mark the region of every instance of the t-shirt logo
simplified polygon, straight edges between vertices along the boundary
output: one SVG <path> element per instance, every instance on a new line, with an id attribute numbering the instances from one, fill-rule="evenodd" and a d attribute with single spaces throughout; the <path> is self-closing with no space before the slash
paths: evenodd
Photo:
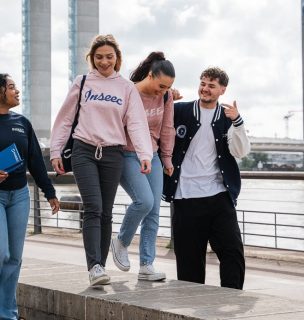
<path id="1" fill-rule="evenodd" d="M 15 127 L 15 129 L 13 126 L 12 131 L 14 132 L 25 133 L 24 129 L 22 128 Z"/>
<path id="2" fill-rule="evenodd" d="M 159 108 L 153 108 L 148 110 L 148 109 L 145 110 L 146 112 L 147 117 L 151 117 L 160 116 L 163 114 L 163 108 L 161 107 L 157 107 Z"/>

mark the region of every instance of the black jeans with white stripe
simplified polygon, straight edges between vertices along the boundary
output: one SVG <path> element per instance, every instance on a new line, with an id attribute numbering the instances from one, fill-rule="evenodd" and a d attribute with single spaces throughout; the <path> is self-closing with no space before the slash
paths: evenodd
<path id="1" fill-rule="evenodd" d="M 245 263 L 243 245 L 237 219 L 236 211 L 227 192 L 223 192 L 214 196 L 201 198 L 179 199 L 174 200 L 174 212 L 172 222 L 174 241 L 174 247 L 177 264 L 177 276 L 179 280 L 201 283 L 205 283 L 206 252 L 208 240 L 212 249 L 216 254 L 220 263 L 220 270 L 221 286 L 239 289 L 243 288 L 245 272 Z"/>
<path id="2" fill-rule="evenodd" d="M 112 210 L 118 185 L 121 177 L 123 162 L 123 151 L 122 146 L 111 146 L 102 148 L 102 156 L 99 160 L 95 158 L 96 147 L 90 145 L 78 140 L 74 141 L 72 156 L 72 166 L 74 174 L 82 199 L 84 208 L 83 227 L 83 237 L 88 269 L 89 271 L 96 263 L 105 266 L 110 244 L 112 231 Z"/>

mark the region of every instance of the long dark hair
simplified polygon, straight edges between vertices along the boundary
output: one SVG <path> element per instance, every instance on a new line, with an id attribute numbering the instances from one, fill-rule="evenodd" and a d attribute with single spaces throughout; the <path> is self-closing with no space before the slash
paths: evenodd
<path id="1" fill-rule="evenodd" d="M 168 60 L 166 60 L 163 52 L 151 52 L 146 59 L 142 61 L 136 69 L 132 72 L 130 76 L 130 80 L 134 82 L 138 82 L 142 80 L 147 76 L 150 71 L 152 72 L 152 76 L 155 77 L 159 76 L 161 72 L 162 73 L 167 76 L 174 78 L 175 78 L 175 70 L 173 64 Z"/>

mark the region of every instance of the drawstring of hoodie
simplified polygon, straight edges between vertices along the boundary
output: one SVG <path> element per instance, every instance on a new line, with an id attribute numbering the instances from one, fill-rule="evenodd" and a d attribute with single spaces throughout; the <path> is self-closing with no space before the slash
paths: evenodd
<path id="1" fill-rule="evenodd" d="M 95 153 L 95 159 L 100 160 L 102 157 L 102 145 L 99 143 L 96 148 Z"/>

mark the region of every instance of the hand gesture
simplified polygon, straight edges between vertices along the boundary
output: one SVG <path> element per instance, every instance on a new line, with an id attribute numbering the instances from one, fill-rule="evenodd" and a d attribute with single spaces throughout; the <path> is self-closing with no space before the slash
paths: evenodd
<path id="1" fill-rule="evenodd" d="M 173 94 L 173 99 L 174 101 L 179 100 L 183 98 L 183 96 L 181 96 L 179 90 L 177 89 L 171 88 L 172 96 Z"/>
<path id="2" fill-rule="evenodd" d="M 221 104 L 224 109 L 225 109 L 224 112 L 227 118 L 231 119 L 232 121 L 236 119 L 239 115 L 238 109 L 237 108 L 236 101 L 233 101 L 233 105 L 225 104 Z"/>

